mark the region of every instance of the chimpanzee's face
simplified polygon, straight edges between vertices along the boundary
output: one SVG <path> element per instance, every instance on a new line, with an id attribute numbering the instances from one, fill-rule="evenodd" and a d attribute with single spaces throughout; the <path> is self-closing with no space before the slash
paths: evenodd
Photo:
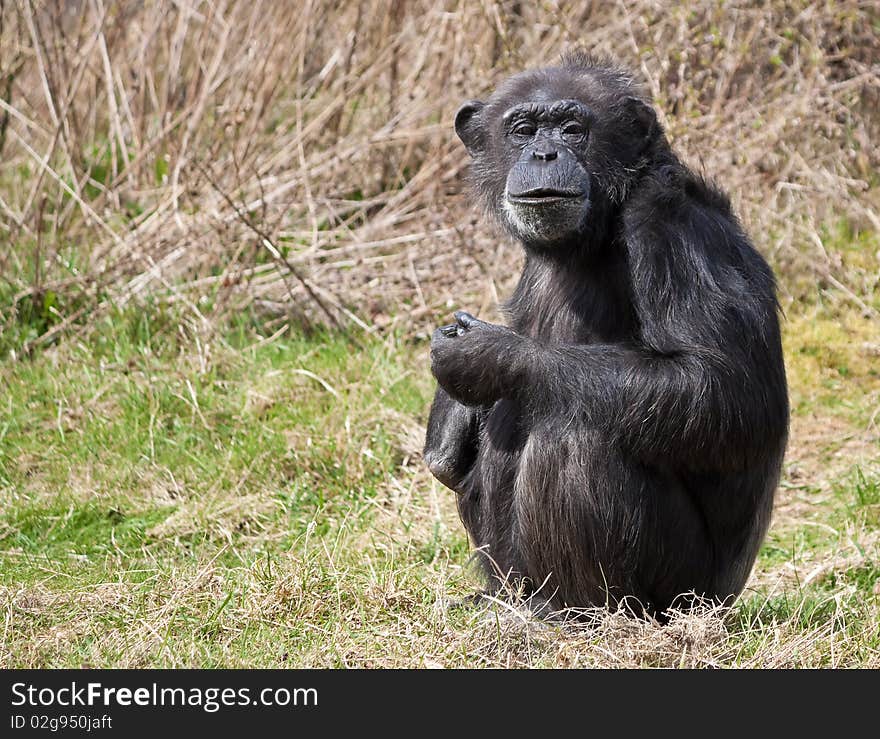
<path id="1" fill-rule="evenodd" d="M 504 210 L 515 233 L 526 241 L 549 243 L 566 239 L 582 230 L 590 209 L 590 178 L 582 162 L 592 120 L 592 113 L 586 105 L 574 100 L 560 100 L 549 103 L 521 103 L 510 108 L 502 118 L 503 134 L 516 159 L 507 176 Z"/>
<path id="2" fill-rule="evenodd" d="M 514 236 L 529 246 L 549 247 L 568 242 L 587 232 L 597 214 L 597 207 L 617 199 L 626 188 L 619 186 L 641 152 L 647 131 L 652 128 L 653 113 L 645 103 L 621 91 L 617 98 L 611 97 L 608 83 L 560 67 L 521 74 L 507 81 L 487 102 L 468 101 L 459 109 L 455 121 L 455 130 L 474 159 L 474 176 L 490 207 Z"/>

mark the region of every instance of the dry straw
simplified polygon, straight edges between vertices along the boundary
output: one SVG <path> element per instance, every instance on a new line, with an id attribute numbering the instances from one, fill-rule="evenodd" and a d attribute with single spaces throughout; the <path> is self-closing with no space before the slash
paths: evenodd
<path id="1" fill-rule="evenodd" d="M 192 0 L 44 2 L 2 0 L 0 6 L 0 233 L 9 246 L 0 250 L 0 275 L 11 289 L 0 319 L 7 327 L 25 301 L 40 300 L 49 290 L 63 298 L 39 342 L 58 336 L 109 306 L 130 304 L 150 297 L 182 304 L 198 324 L 250 305 L 274 316 L 376 330 L 397 321 L 412 331 L 431 323 L 454 302 L 486 313 L 507 288 L 519 258 L 516 249 L 479 220 L 462 188 L 465 153 L 453 136 L 450 119 L 462 98 L 485 95 L 504 74 L 552 60 L 576 44 L 635 68 L 653 94 L 675 148 L 691 163 L 730 190 L 749 230 L 782 274 L 782 302 L 807 296 L 819 285 L 870 314 L 877 276 L 844 265 L 824 247 L 829 222 L 857 231 L 880 226 L 877 190 L 871 188 L 880 159 L 880 13 L 872 2 L 664 3 L 646 1 L 567 3 L 380 1 L 376 2 Z"/>

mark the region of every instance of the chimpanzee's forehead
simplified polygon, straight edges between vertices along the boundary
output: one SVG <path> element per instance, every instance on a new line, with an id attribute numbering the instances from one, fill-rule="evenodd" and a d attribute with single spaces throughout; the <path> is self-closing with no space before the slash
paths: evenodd
<path id="1" fill-rule="evenodd" d="M 502 83 L 491 97 L 491 101 L 503 112 L 516 104 L 527 103 L 550 105 L 564 101 L 574 101 L 591 107 L 597 104 L 606 92 L 602 83 L 596 76 L 585 70 L 572 70 L 556 67 L 528 71 L 514 76 Z"/>
<path id="2" fill-rule="evenodd" d="M 592 117 L 591 107 L 580 101 L 572 99 L 557 99 L 544 101 L 535 100 L 514 104 L 502 113 L 502 121 L 506 124 L 524 118 L 541 121 L 557 121 L 567 118 L 576 118 L 584 120 Z"/>
<path id="3" fill-rule="evenodd" d="M 627 97 L 645 98 L 642 91 L 631 77 L 614 68 L 557 66 L 529 70 L 515 75 L 502 82 L 489 99 L 490 117 L 503 116 L 513 107 L 522 104 L 536 104 L 551 105 L 557 102 L 572 100 L 583 104 L 594 113 L 601 115 L 601 111 L 616 108 L 621 99 Z"/>

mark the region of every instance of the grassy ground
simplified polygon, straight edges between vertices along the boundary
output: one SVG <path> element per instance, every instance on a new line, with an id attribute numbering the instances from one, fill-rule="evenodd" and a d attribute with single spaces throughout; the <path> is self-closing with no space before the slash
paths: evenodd
<path id="1" fill-rule="evenodd" d="M 4 396 L 0 413 L 0 607 L 5 612 L 0 666 L 503 666 L 647 665 L 880 666 L 880 471 L 876 431 L 880 376 L 877 326 L 840 303 L 797 310 L 786 321 L 786 347 L 794 415 L 790 450 L 773 526 L 745 595 L 728 615 L 684 616 L 665 629 L 608 614 L 590 629 L 537 624 L 499 604 L 484 611 L 447 611 L 443 603 L 476 588 L 467 541 L 454 509 L 453 494 L 429 478 L 418 456 L 431 389 L 424 342 L 360 337 L 361 348 L 338 335 L 262 337 L 257 327 L 242 321 L 235 330 L 215 336 L 168 330 L 171 317 L 139 312 L 110 316 L 85 339 L 0 367 Z"/>

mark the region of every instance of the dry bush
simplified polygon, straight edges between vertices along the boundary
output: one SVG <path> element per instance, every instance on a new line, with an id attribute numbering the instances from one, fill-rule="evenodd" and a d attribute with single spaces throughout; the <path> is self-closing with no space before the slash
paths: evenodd
<path id="1" fill-rule="evenodd" d="M 880 11 L 874 2 L 650 2 L 430 2 L 415 0 L 269 2 L 265 0 L 47 1 L 4 0 L 0 4 L 0 231 L 13 247 L 0 253 L 5 327 L 35 301 L 50 314 L 38 331 L 43 342 L 108 306 L 155 298 L 182 303 L 197 321 L 251 305 L 279 316 L 373 329 L 404 318 L 408 325 L 427 325 L 450 301 L 486 311 L 509 284 L 519 252 L 479 220 L 461 186 L 466 156 L 452 134 L 451 117 L 462 98 L 485 95 L 502 76 L 530 65 L 551 62 L 575 44 L 616 58 L 642 74 L 676 148 L 688 161 L 729 188 L 750 232 L 783 273 L 783 299 L 802 299 L 824 285 L 871 314 L 877 279 L 865 266 L 848 270 L 827 245 L 827 224 L 844 221 L 852 232 L 880 226 L 875 170 L 880 162 Z"/>

